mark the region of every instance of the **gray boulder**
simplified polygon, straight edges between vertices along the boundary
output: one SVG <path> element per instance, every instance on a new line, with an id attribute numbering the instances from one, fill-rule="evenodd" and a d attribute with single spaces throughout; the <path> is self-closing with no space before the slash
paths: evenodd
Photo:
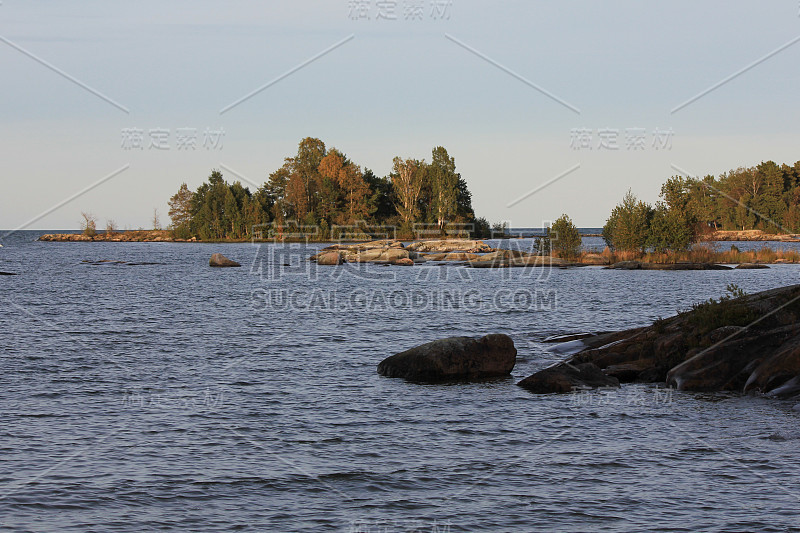
<path id="1" fill-rule="evenodd" d="M 241 264 L 230 259 L 219 253 L 214 253 L 211 257 L 208 264 L 212 267 L 241 267 Z"/>
<path id="2" fill-rule="evenodd" d="M 508 375 L 514 368 L 517 351 L 511 338 L 503 334 L 491 334 L 480 338 L 454 337 L 438 340 L 410 349 L 387 358 L 378 365 L 378 374 L 388 377 L 397 377 L 420 382 L 437 382 L 462 379 L 477 379 Z"/>

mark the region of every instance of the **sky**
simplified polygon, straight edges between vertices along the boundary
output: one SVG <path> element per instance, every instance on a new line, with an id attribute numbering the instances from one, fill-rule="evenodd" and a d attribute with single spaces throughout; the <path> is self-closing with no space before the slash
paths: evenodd
<path id="1" fill-rule="evenodd" d="M 303 137 L 317 137 L 379 175 L 388 175 L 394 156 L 429 159 L 434 146 L 445 146 L 472 192 L 476 215 L 517 227 L 539 227 L 565 213 L 580 227 L 600 227 L 628 189 L 650 203 L 657 201 L 661 183 L 674 174 L 711 175 L 769 160 L 787 164 L 799 160 L 800 6 L 797 0 L 672 2 L 602 1 L 347 0 L 118 2 L 63 0 L 1 0 L 0 5 L 0 229 L 77 229 L 82 211 L 96 215 L 99 228 L 112 219 L 120 229 L 150 228 L 155 208 L 167 225 L 167 201 L 183 182 L 196 189 L 215 168 L 253 190 L 291 154 Z"/>

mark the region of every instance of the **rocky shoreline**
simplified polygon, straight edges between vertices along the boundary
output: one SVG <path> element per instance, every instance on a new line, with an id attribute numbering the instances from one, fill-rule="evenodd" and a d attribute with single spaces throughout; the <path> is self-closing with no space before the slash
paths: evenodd
<path id="1" fill-rule="evenodd" d="M 199 242 L 196 238 L 186 239 L 178 239 L 173 236 L 171 231 L 167 230 L 133 230 L 108 233 L 98 233 L 92 236 L 86 235 L 82 233 L 72 233 L 44 234 L 38 238 L 39 241 L 50 242 Z"/>
<path id="2" fill-rule="evenodd" d="M 364 242 L 352 244 L 333 244 L 312 255 L 309 260 L 321 266 L 335 266 L 347 263 L 374 263 L 387 265 L 408 266 L 430 262 L 478 268 L 547 267 L 568 268 L 572 267 L 599 266 L 615 270 L 706 270 L 763 269 L 769 268 L 765 263 L 739 262 L 736 267 L 710 262 L 682 261 L 663 263 L 644 261 L 624 261 L 612 262 L 608 254 L 584 253 L 574 260 L 567 260 L 562 258 L 518 250 L 494 248 L 479 240 L 442 239 L 411 242 L 407 245 L 397 240 L 385 240 Z M 784 259 L 776 257 L 770 263 L 785 263 Z"/>
<path id="3" fill-rule="evenodd" d="M 601 266 L 616 270 L 728 270 L 732 268 L 743 269 L 764 269 L 769 264 L 800 263 L 800 253 L 777 251 L 739 252 L 733 249 L 729 252 L 711 252 L 700 254 L 677 253 L 670 255 L 648 254 L 638 260 L 621 260 L 631 256 L 626 254 L 617 255 L 607 249 L 601 253 L 583 252 L 580 256 L 570 260 L 554 256 L 544 255 L 518 249 L 494 248 L 480 240 L 458 239 L 435 239 L 409 242 L 395 239 L 331 244 L 309 258 L 321 266 L 334 266 L 346 263 L 378 263 L 387 265 L 408 266 L 428 262 L 433 262 L 479 268 L 539 267 L 543 266 L 564 268 L 588 266 Z M 48 242 L 213 242 L 193 239 L 176 239 L 169 230 L 137 230 L 114 233 L 100 233 L 91 237 L 80 233 L 44 234 L 37 240 Z M 212 241 L 217 242 L 254 242 L 250 240 L 238 241 Z"/>
<path id="4" fill-rule="evenodd" d="M 566 359 L 563 363 L 537 373 L 519 384 L 540 393 L 558 392 L 633 382 L 650 383 L 663 383 L 678 390 L 695 391 L 728 391 L 763 394 L 770 397 L 791 398 L 800 395 L 800 284 L 733 298 L 724 298 L 695 305 L 693 309 L 659 321 L 650 326 L 596 335 L 582 339 L 585 348 Z M 608 379 L 604 384 L 601 375 Z"/>
<path id="5" fill-rule="evenodd" d="M 705 240 L 710 241 L 753 241 L 776 242 L 800 242 L 800 234 L 768 234 L 760 230 L 729 231 L 725 230 L 719 230 L 710 234 Z"/>
<path id="6" fill-rule="evenodd" d="M 38 240 L 57 242 L 202 242 L 195 237 L 188 239 L 176 239 L 169 230 L 126 230 L 109 233 L 100 232 L 91 237 L 80 232 L 48 234 L 42 235 Z M 719 230 L 705 236 L 702 240 L 706 242 L 754 241 L 769 242 L 800 242 L 800 234 L 769 234 L 759 230 L 730 231 L 726 230 Z M 225 240 L 213 242 L 249 242 L 250 238 L 240 240 Z M 584 234 L 583 237 L 603 237 L 599 234 Z M 511 240 L 519 239 L 523 237 L 506 236 L 506 239 Z"/>

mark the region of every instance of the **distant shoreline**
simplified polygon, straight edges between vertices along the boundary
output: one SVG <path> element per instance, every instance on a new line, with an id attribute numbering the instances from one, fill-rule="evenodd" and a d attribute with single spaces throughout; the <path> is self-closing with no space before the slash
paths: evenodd
<path id="1" fill-rule="evenodd" d="M 201 240 L 196 238 L 186 239 L 174 238 L 170 230 L 124 230 L 111 233 L 99 232 L 92 237 L 85 235 L 79 230 L 73 232 L 51 233 L 41 235 L 37 240 L 47 242 L 164 242 L 187 243 L 230 243 L 271 242 L 277 239 L 266 239 L 254 241 L 250 238 L 242 239 Z M 760 230 L 730 231 L 719 230 L 701 238 L 699 242 L 728 242 L 732 241 L 751 242 L 777 242 L 781 243 L 800 242 L 800 234 L 767 234 Z M 507 240 L 534 239 L 541 236 L 537 235 L 516 235 L 512 233 L 502 237 L 494 237 L 487 240 Z M 340 240 L 294 239 L 286 238 L 286 242 L 330 243 L 343 242 Z M 603 234 L 593 233 L 582 233 L 581 237 L 600 238 Z M 354 240 L 346 242 L 370 242 L 366 239 L 362 241 Z M 417 239 L 397 239 L 411 241 Z"/>

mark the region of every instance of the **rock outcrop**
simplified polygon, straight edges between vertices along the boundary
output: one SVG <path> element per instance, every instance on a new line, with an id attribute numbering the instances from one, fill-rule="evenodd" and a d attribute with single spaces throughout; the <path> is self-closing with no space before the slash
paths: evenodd
<path id="1" fill-rule="evenodd" d="M 588 363 L 594 364 L 606 375 L 624 382 L 663 382 L 680 390 L 756 392 L 772 396 L 786 397 L 800 394 L 800 284 L 735 298 L 724 298 L 695 305 L 693 309 L 670 318 L 657 321 L 651 326 L 594 336 L 582 340 L 586 347 L 566 360 L 575 367 Z"/>
<path id="2" fill-rule="evenodd" d="M 491 334 L 480 338 L 454 337 L 438 340 L 410 349 L 387 358 L 378 365 L 378 373 L 387 377 L 397 377 L 420 382 L 438 382 L 450 380 L 475 379 L 508 375 L 514 368 L 517 351 L 511 338 L 503 334 Z"/>
<path id="3" fill-rule="evenodd" d="M 476 259 L 468 261 L 467 265 L 473 268 L 495 268 L 518 267 L 539 267 L 562 266 L 568 266 L 574 264 L 562 259 L 549 256 L 544 256 L 517 250 L 496 250 L 494 252 L 480 256 Z"/>
<path id="4" fill-rule="evenodd" d="M 211 257 L 208 264 L 212 267 L 242 267 L 239 263 L 230 259 L 219 253 L 214 253 Z"/>
<path id="5" fill-rule="evenodd" d="M 598 367 L 591 363 L 586 363 L 575 365 L 567 363 L 561 363 L 540 371 L 519 382 L 518 385 L 538 394 L 555 393 L 564 393 L 582 390 L 611 387 L 617 388 L 621 385 L 618 379 L 607 375 Z"/>
<path id="6" fill-rule="evenodd" d="M 428 240 L 415 242 L 409 245 L 407 249 L 418 252 L 431 252 L 444 253 L 455 252 L 478 253 L 485 253 L 492 252 L 494 249 L 482 241 L 478 240 L 454 239 L 444 239 L 440 240 Z"/>
<path id="7" fill-rule="evenodd" d="M 337 265 L 345 262 L 350 263 L 382 263 L 395 264 L 406 259 L 411 261 L 422 260 L 416 252 L 407 250 L 400 241 L 386 240 L 350 244 L 335 244 L 322 249 L 319 253 L 312 256 L 310 260 L 315 261 L 320 265 Z M 337 259 L 331 254 L 338 254 Z M 402 264 L 408 264 L 404 260 Z"/>

